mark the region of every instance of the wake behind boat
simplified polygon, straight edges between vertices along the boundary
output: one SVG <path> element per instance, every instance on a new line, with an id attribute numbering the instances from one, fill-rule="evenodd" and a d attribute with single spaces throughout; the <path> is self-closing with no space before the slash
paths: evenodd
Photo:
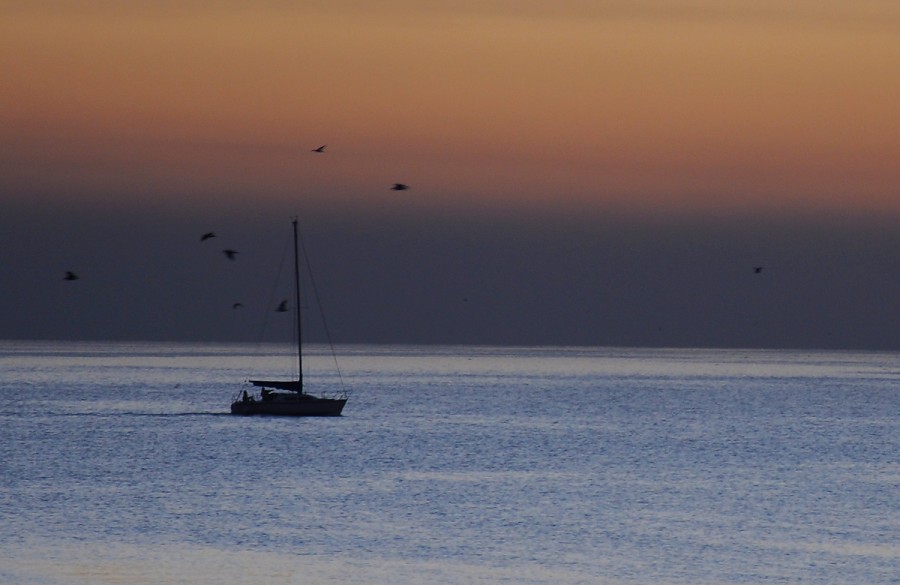
<path id="1" fill-rule="evenodd" d="M 302 358 L 299 263 L 297 219 L 292 221 L 293 229 L 294 257 L 294 277 L 298 378 L 294 380 L 249 380 L 250 384 L 260 389 L 258 393 L 243 390 L 231 405 L 231 413 L 241 415 L 324 416 L 340 416 L 348 397 L 343 391 L 334 397 L 321 397 L 310 394 L 304 391 Z"/>

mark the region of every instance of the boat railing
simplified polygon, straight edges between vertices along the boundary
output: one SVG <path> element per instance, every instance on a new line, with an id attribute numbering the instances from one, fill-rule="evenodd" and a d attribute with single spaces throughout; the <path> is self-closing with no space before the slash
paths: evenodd
<path id="1" fill-rule="evenodd" d="M 247 397 L 247 401 L 251 401 L 255 399 L 252 393 L 248 392 L 245 386 L 238 390 L 232 397 L 232 403 L 240 402 L 245 401 L 244 398 L 245 394 Z"/>
<path id="2" fill-rule="evenodd" d="M 337 390 L 321 390 L 310 393 L 311 395 L 323 398 L 332 399 L 342 399 L 346 400 L 349 399 L 351 392 L 345 389 L 339 389 Z"/>
<path id="3" fill-rule="evenodd" d="M 247 398 L 246 401 L 255 401 L 261 399 L 261 394 L 254 392 L 252 385 L 249 390 L 247 385 L 241 387 L 232 397 L 232 403 L 245 401 L 244 397 L 246 393 Z M 339 399 L 348 400 L 352 392 L 346 389 L 336 390 L 323 392 L 317 395 L 325 398 L 334 399 Z"/>

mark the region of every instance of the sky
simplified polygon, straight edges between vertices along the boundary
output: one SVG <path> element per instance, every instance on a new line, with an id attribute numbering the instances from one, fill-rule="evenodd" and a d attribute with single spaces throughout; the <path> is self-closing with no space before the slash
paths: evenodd
<path id="1" fill-rule="evenodd" d="M 900 349 L 900 39 L 900 4 L 892 0 L 761 0 L 355 1 L 257 2 L 0 0 L 0 338 L 245 341 L 290 330 L 273 308 L 285 293 L 277 278 L 293 215 L 298 217 L 333 341 L 349 343 L 463 343 L 467 344 Z M 228 247 L 240 252 L 233 262 L 220 252 Z M 391 191 L 395 181 L 410 185 L 408 191 Z M 69 269 L 81 278 L 63 281 Z M 219 237 L 199 242 L 208 230 Z"/>

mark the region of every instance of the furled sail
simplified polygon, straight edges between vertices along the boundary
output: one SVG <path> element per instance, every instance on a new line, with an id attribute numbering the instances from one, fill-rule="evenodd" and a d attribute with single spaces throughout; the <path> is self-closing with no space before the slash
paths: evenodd
<path id="1" fill-rule="evenodd" d="M 298 392 L 302 392 L 302 382 L 297 380 L 291 381 L 256 380 L 250 380 L 250 383 L 257 387 L 261 387 Z"/>

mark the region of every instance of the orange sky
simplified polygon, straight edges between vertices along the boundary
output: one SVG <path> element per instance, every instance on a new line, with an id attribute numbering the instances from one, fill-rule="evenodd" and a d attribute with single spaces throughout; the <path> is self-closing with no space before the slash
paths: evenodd
<path id="1" fill-rule="evenodd" d="M 99 199 L 137 190 L 170 203 L 248 193 L 274 199 L 298 195 L 364 202 L 397 180 L 413 184 L 415 193 L 449 207 L 485 202 L 500 207 L 527 207 L 534 204 L 661 209 L 855 210 L 900 213 L 900 4 L 893 0 L 797 2 L 754 1 L 522 2 L 449 2 L 398 1 L 390 2 L 305 2 L 303 10 L 284 2 L 238 3 L 156 2 L 125 8 L 118 2 L 0 2 L 0 62 L 2 66 L 0 170 L 4 198 L 32 192 L 48 197 L 90 193 Z M 311 155 L 309 149 L 328 142 L 327 156 Z"/>

